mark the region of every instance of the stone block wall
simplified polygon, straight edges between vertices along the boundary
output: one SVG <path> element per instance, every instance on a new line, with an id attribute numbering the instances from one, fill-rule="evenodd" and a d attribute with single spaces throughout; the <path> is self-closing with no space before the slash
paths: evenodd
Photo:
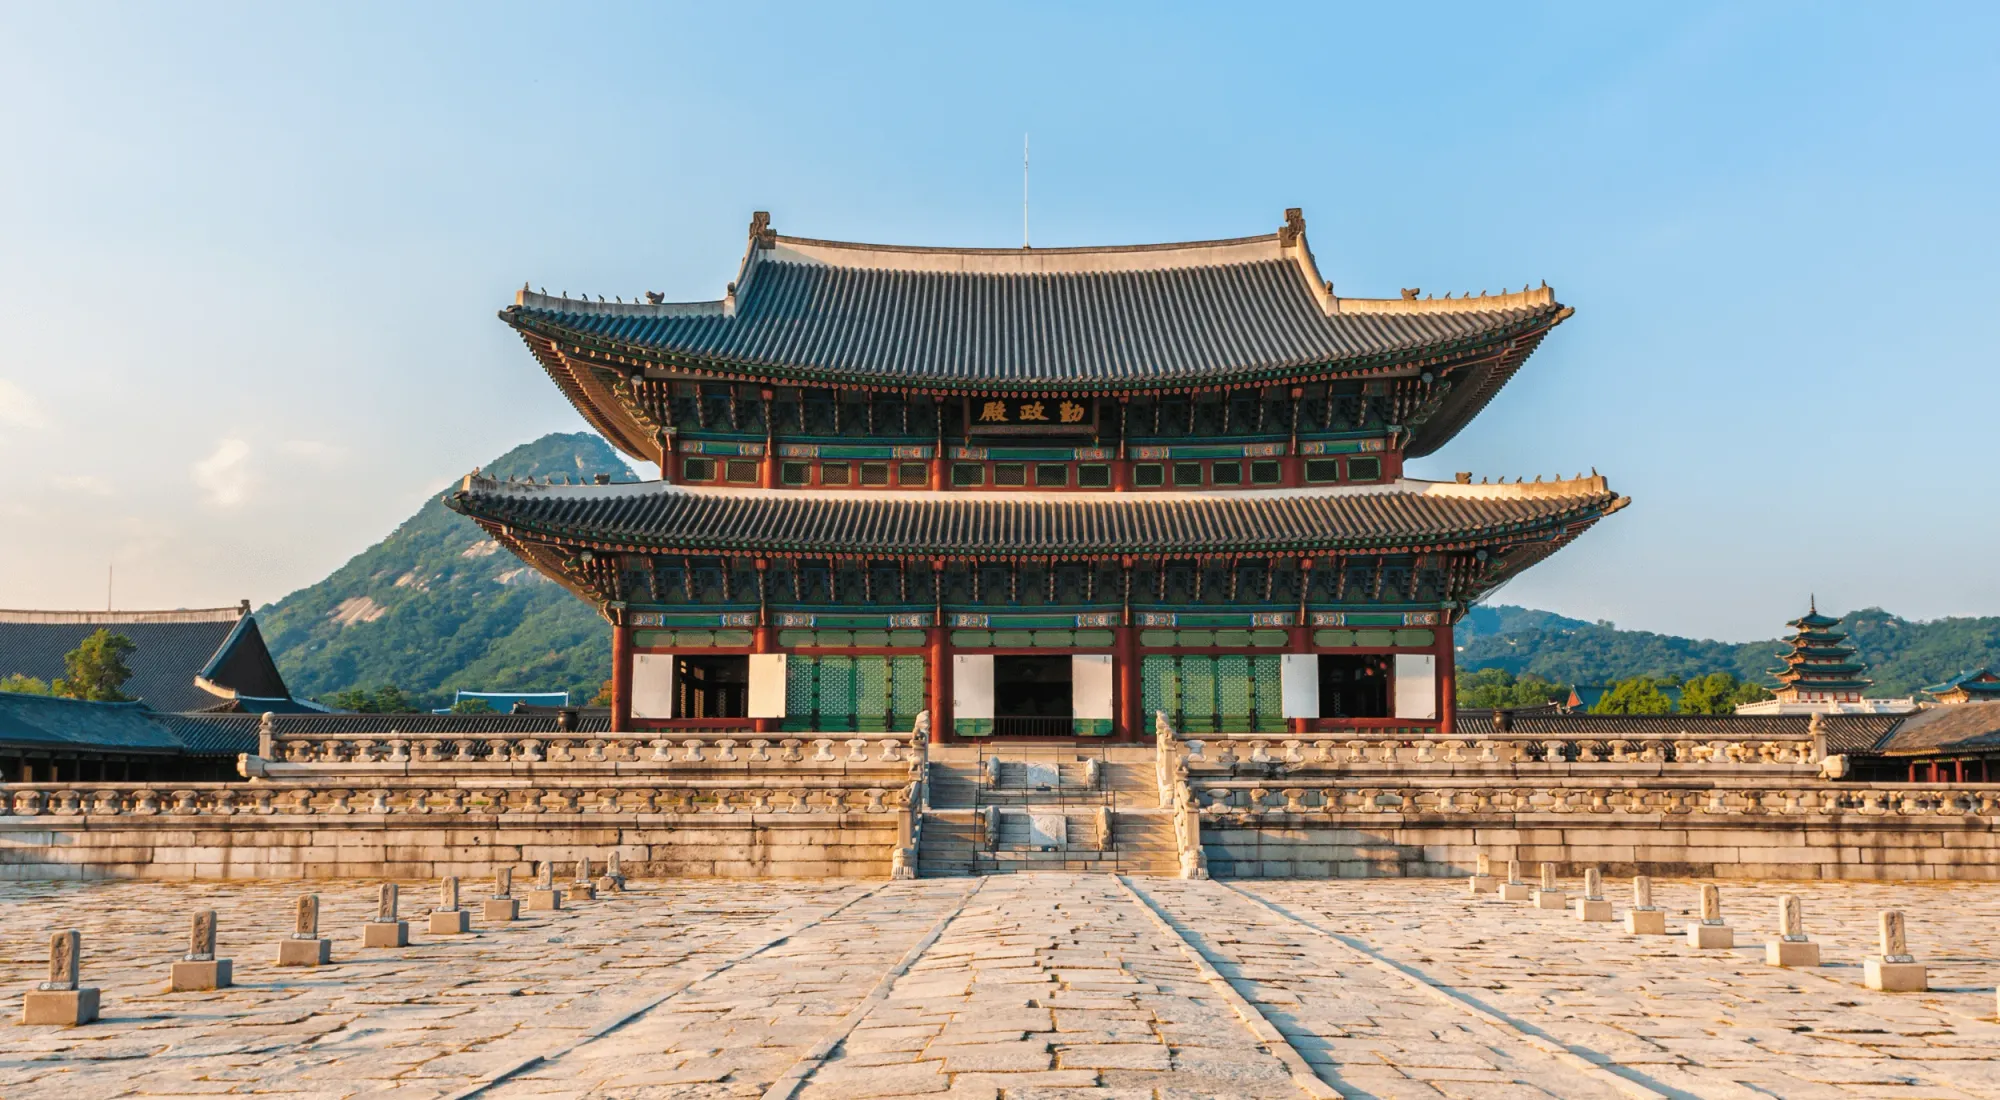
<path id="1" fill-rule="evenodd" d="M 1958 880 L 2000 881 L 2000 820 L 1975 815 L 1863 817 L 1828 815 L 1787 818 L 1737 816 L 1710 823 L 1697 818 L 1634 818 L 1546 814 L 1498 815 L 1485 819 L 1370 814 L 1356 821 L 1270 812 L 1251 820 L 1203 820 L 1201 835 L 1209 872 L 1218 878 L 1452 877 L 1471 874 L 1478 854 L 1488 854 L 1497 865 L 1516 858 L 1527 868 L 1554 861 L 1568 877 L 1595 866 L 1607 874 L 1749 879 Z"/>
<path id="2" fill-rule="evenodd" d="M 643 877 L 822 878 L 887 879 L 899 834 L 897 814 L 857 812 L 838 814 L 619 815 L 539 814 L 530 823 L 481 814 L 426 818 L 380 815 L 179 819 L 171 816 L 98 818 L 41 816 L 0 818 L 0 879 L 93 879 L 120 878 L 205 879 L 326 878 L 430 879 L 453 874 L 470 881 L 490 876 L 503 864 L 523 873 L 540 861 L 553 860 L 563 875 L 577 859 L 587 857 L 600 866 L 611 851 L 617 851 L 626 873 Z"/>

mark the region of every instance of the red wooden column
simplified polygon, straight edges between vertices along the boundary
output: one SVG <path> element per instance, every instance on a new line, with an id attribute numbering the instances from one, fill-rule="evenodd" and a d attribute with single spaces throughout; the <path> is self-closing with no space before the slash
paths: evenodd
<path id="1" fill-rule="evenodd" d="M 1296 487 L 1304 484 L 1303 459 L 1300 455 L 1297 426 L 1299 405 L 1303 395 L 1303 387 L 1294 387 L 1288 392 L 1291 399 L 1290 413 L 1289 445 L 1283 468 L 1284 482 L 1285 487 Z"/>
<path id="2" fill-rule="evenodd" d="M 1115 683 L 1117 697 L 1116 704 L 1124 739 L 1135 744 L 1147 742 L 1151 736 L 1142 708 L 1141 659 L 1137 636 L 1138 628 L 1128 623 L 1115 628 L 1115 661 L 1117 668 Z"/>
<path id="3" fill-rule="evenodd" d="M 942 491 L 948 489 L 947 477 L 946 450 L 944 427 L 945 407 L 944 397 L 933 397 L 936 434 L 934 452 L 930 462 L 931 478 L 931 490 Z"/>
<path id="4" fill-rule="evenodd" d="M 1293 654 L 1306 654 L 1312 652 L 1311 629 L 1303 625 L 1296 625 L 1287 629 L 1288 641 L 1286 652 Z M 1298 717 L 1288 718 L 1288 728 L 1293 735 L 1302 736 L 1310 733 L 1314 719 Z"/>
<path id="5" fill-rule="evenodd" d="M 766 489 L 776 488 L 778 484 L 778 461 L 775 437 L 775 414 L 774 391 L 768 388 L 760 391 L 765 412 L 766 430 L 765 452 L 760 466 L 759 487 Z M 769 652 L 760 648 L 757 652 Z"/>
<path id="6" fill-rule="evenodd" d="M 633 648 L 631 628 L 622 622 L 613 624 L 612 647 L 612 675 L 611 732 L 628 732 L 631 728 Z"/>
<path id="7" fill-rule="evenodd" d="M 1299 600 L 1294 625 L 1288 629 L 1288 642 L 1287 651 L 1294 654 L 1304 654 L 1313 652 L 1312 629 L 1309 624 L 1308 598 L 1312 580 L 1312 570 L 1315 559 L 1309 556 L 1298 558 L 1299 578 Z M 1311 732 L 1317 719 L 1303 718 L 1289 719 L 1289 730 L 1296 735 L 1304 735 Z M 1296 433 L 1294 432 L 1294 451 L 1296 451 Z"/>
<path id="8" fill-rule="evenodd" d="M 1437 682 L 1440 695 L 1438 712 L 1440 733 L 1448 735 L 1455 732 L 1455 647 L 1453 641 L 1453 627 L 1448 622 L 1441 625 L 1437 633 Z M 1440 618 L 1448 618 L 1447 613 Z"/>
<path id="9" fill-rule="evenodd" d="M 942 625 L 942 616 L 928 631 L 928 657 L 930 686 L 931 744 L 946 744 L 947 732 L 952 727 L 951 704 L 952 683 L 951 676 L 951 656 L 946 627 Z"/>

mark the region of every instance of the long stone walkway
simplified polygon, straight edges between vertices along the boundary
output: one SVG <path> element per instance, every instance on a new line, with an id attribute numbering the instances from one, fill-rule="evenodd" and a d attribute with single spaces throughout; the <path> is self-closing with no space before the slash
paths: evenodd
<path id="1" fill-rule="evenodd" d="M 630 892 L 454 937 L 429 937 L 416 917 L 409 949 L 362 949 L 358 931 L 374 906 L 372 883 L 317 883 L 335 964 L 313 972 L 272 966 L 299 884 L 0 884 L 0 1011 L 18 1019 L 21 993 L 45 976 L 48 931 L 82 928 L 84 983 L 103 989 L 104 1020 L 78 1029 L 0 1025 L 0 1097 L 256 1095 L 268 1097 L 870 1097 L 874 1096 L 1361 1097 L 2000 1097 L 2000 1038 L 1992 989 L 2000 968 L 2000 887 L 1938 884 L 1730 884 L 1723 894 L 1739 947 L 1715 952 L 1465 893 L 1460 883 L 1391 880 L 1228 883 L 1065 873 L 869 884 L 638 882 Z M 1879 908 L 1908 912 L 1912 950 L 1931 966 L 1933 993 L 1889 995 L 1862 989 L 1859 970 Z M 182 952 L 188 913 L 217 909 L 222 955 L 235 957 L 238 987 L 213 993 L 164 993 L 167 965 Z M 1815 971 L 1770 969 L 1760 959 L 1777 894 L 1802 895 L 1809 929 L 1831 965 Z M 1658 883 L 1656 896 L 1678 926 L 1695 903 L 1694 883 Z"/>

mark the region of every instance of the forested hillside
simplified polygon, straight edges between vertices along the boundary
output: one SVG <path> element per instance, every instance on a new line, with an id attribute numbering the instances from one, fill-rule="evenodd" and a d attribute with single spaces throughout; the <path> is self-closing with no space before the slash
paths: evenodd
<path id="1" fill-rule="evenodd" d="M 327 578 L 258 612 L 259 625 L 294 692 L 324 700 L 335 692 L 395 685 L 429 705 L 445 705 L 455 690 L 570 690 L 574 701 L 588 701 L 609 670 L 609 629 L 594 609 L 528 567 L 435 496 L 385 539 L 352 559 Z M 493 476 L 589 478 L 600 472 L 628 481 L 635 475 L 603 440 L 590 433 L 551 435 L 514 449 L 484 467 Z"/>
<path id="2" fill-rule="evenodd" d="M 1528 609 L 1504 606 L 1475 608 L 1461 626 L 1459 664 L 1462 669 L 1499 668 L 1518 675 L 1531 674 L 1562 684 L 1607 684 L 1637 676 L 1683 679 L 1719 671 L 1774 686 L 1768 672 L 1778 667 L 1783 646 L 1778 638 L 1739 644 L 1620 629 L 1608 623 L 1589 623 Z M 2000 617 L 1948 618 L 1924 622 L 1903 619 L 1876 607 L 1850 613 L 1841 629 L 1850 633 L 1874 683 L 1869 695 L 1906 696 L 1966 668 L 2000 664 Z"/>

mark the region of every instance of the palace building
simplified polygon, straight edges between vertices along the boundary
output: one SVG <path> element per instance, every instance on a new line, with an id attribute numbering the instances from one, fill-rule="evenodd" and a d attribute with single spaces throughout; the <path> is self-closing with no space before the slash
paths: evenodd
<path id="1" fill-rule="evenodd" d="M 1156 711 L 1183 734 L 1453 730 L 1453 627 L 1471 603 L 1628 503 L 1596 475 L 1550 482 L 1420 481 L 1404 476 L 1405 460 L 1435 452 L 1491 401 L 1569 309 L 1546 286 L 1495 295 L 1341 298 L 1319 272 L 1297 209 L 1274 234 L 1229 240 L 1101 248 L 954 249 L 857 244 L 781 236 L 757 213 L 738 276 L 717 302 L 603 301 L 523 291 L 501 315 L 586 420 L 627 455 L 659 464 L 658 482 L 547 485 L 470 476 L 446 500 L 530 564 L 598 607 L 613 627 L 613 730 L 873 731 L 906 729 L 927 710 L 934 740 L 1046 737 L 1151 740 Z"/>

